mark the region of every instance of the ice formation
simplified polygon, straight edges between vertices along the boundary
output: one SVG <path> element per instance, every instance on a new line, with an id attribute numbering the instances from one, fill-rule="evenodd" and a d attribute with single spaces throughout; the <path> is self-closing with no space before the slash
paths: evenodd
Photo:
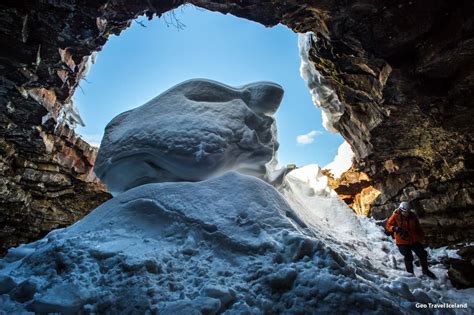
<path id="1" fill-rule="evenodd" d="M 140 107 L 120 114 L 107 125 L 95 165 L 95 172 L 105 183 L 110 191 L 117 193 L 145 183 L 169 181 L 197 181 L 221 174 L 228 170 L 235 170 L 247 174 L 263 177 L 266 171 L 265 165 L 272 159 L 277 148 L 275 120 L 272 116 L 278 108 L 283 95 L 283 90 L 279 85 L 269 82 L 258 82 L 235 88 L 210 80 L 193 79 L 175 86 Z"/>
<path id="2" fill-rule="evenodd" d="M 334 124 L 339 121 L 340 117 L 344 114 L 345 108 L 344 104 L 340 102 L 339 98 L 335 92 L 316 69 L 309 57 L 311 45 L 316 40 L 316 35 L 312 32 L 308 32 L 303 34 L 298 34 L 298 43 L 301 61 L 300 69 L 300 73 L 302 77 L 307 83 L 309 89 L 312 96 L 313 103 L 322 110 L 322 118 L 324 128 L 334 133 L 339 132 L 334 128 Z"/>
<path id="3" fill-rule="evenodd" d="M 77 125 L 83 126 L 84 128 L 85 124 L 80 115 L 79 111 L 72 100 L 70 102 L 66 103 L 62 106 L 57 119 L 57 125 L 56 129 L 63 125 L 67 125 L 70 129 L 75 129 Z"/>

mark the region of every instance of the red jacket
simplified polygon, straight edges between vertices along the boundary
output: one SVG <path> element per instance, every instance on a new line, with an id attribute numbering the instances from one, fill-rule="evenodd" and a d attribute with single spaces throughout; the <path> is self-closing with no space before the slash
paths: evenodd
<path id="1" fill-rule="evenodd" d="M 386 229 L 390 232 L 394 232 L 395 240 L 397 245 L 407 244 L 411 244 L 415 243 L 420 242 L 424 239 L 424 234 L 419 222 L 418 218 L 414 212 L 410 211 L 408 216 L 403 216 L 398 208 L 393 213 L 389 219 L 386 224 Z M 400 234 L 393 231 L 393 227 L 399 227 L 407 232 L 407 236 L 403 238 L 400 235 Z"/>

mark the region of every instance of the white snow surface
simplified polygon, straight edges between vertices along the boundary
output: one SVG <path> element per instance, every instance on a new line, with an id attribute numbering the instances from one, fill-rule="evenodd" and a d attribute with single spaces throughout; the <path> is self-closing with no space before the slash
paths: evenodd
<path id="1" fill-rule="evenodd" d="M 339 98 L 335 92 L 330 86 L 327 81 L 315 68 L 313 62 L 309 59 L 309 55 L 312 43 L 318 39 L 313 32 L 304 33 L 298 34 L 298 43 L 301 61 L 300 68 L 300 76 L 306 81 L 312 97 L 313 103 L 322 110 L 322 119 L 324 128 L 333 133 L 339 133 L 334 127 L 334 124 L 339 121 L 340 117 L 344 114 L 345 108 L 344 104 L 340 102 Z"/>
<path id="2" fill-rule="evenodd" d="M 53 231 L 42 240 L 13 249 L 0 262 L 0 309 L 7 313 L 38 312 L 136 314 L 152 313 L 167 314 L 351 314 L 362 313 L 389 314 L 468 314 L 473 312 L 473 290 L 454 290 L 447 280 L 446 272 L 439 264 L 432 267 L 439 280 L 414 277 L 404 272 L 402 258 L 391 241 L 371 219 L 356 216 L 328 187 L 319 167 L 312 165 L 289 173 L 280 193 L 262 180 L 234 172 L 200 182 L 174 182 L 147 184 L 129 190 L 103 204 L 77 223 L 67 228 Z M 417 303 L 468 303 L 470 309 L 417 309 Z"/>
<path id="3" fill-rule="evenodd" d="M 311 230 L 315 231 L 336 237 L 353 238 L 360 239 L 365 237 L 366 232 L 360 225 L 358 217 L 354 215 L 351 209 L 338 197 L 337 193 L 328 186 L 328 180 L 326 176 L 322 174 L 321 169 L 318 165 L 312 164 L 292 171 L 286 176 L 283 185 L 282 192 L 292 208 Z"/>
<path id="4" fill-rule="evenodd" d="M 284 90 L 277 84 L 270 82 L 258 82 L 239 87 L 231 87 L 218 82 L 201 79 L 193 79 L 176 85 L 142 106 L 118 115 L 107 125 L 95 164 L 95 172 L 113 194 L 147 183 L 170 181 L 197 181 L 220 175 L 229 169 L 264 178 L 266 171 L 266 165 L 274 158 L 278 145 L 276 138 L 276 125 L 273 116 L 280 104 Z"/>
<path id="5" fill-rule="evenodd" d="M 351 168 L 353 159 L 355 155 L 350 145 L 347 141 L 344 141 L 339 147 L 336 155 L 333 161 L 326 165 L 323 169 L 329 170 L 333 175 L 335 179 L 340 178 L 343 173 Z"/>

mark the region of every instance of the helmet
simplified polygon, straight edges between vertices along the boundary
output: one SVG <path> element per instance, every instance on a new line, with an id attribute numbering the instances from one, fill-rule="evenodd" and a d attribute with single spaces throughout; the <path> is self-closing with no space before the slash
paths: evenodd
<path id="1" fill-rule="evenodd" d="M 403 211 L 406 211 L 410 210 L 410 207 L 408 202 L 401 202 L 399 206 L 399 209 Z"/>

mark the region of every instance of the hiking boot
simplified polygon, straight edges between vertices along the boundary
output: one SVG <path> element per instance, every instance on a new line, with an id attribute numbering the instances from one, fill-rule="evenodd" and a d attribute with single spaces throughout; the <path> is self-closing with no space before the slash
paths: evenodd
<path id="1" fill-rule="evenodd" d="M 408 273 L 414 274 L 414 272 L 413 261 L 409 260 L 404 260 L 405 264 L 406 270 Z"/>
<path id="2" fill-rule="evenodd" d="M 423 270 L 423 274 L 433 279 L 437 279 L 437 278 L 434 273 L 429 270 Z"/>

